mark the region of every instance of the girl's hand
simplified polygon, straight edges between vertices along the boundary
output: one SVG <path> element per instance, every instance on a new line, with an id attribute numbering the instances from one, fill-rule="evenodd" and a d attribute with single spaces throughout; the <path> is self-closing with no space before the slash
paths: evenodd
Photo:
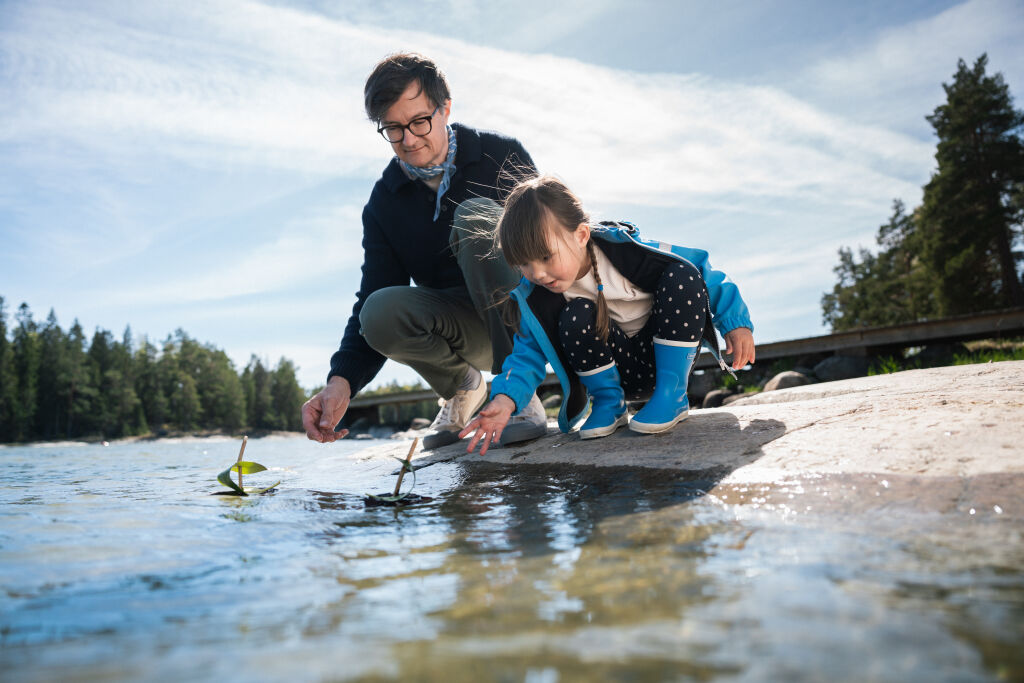
<path id="1" fill-rule="evenodd" d="M 733 356 L 732 366 L 734 370 L 738 370 L 755 361 L 755 346 L 751 330 L 745 327 L 737 327 L 725 334 L 726 346 L 725 354 Z"/>
<path id="2" fill-rule="evenodd" d="M 491 442 L 499 441 L 502 430 L 515 410 L 515 404 L 509 397 L 503 394 L 499 394 L 478 412 L 477 416 L 458 434 L 460 439 L 472 432 L 476 431 L 467 448 L 468 453 L 472 453 L 478 443 L 483 439 L 480 455 L 485 455 Z"/>

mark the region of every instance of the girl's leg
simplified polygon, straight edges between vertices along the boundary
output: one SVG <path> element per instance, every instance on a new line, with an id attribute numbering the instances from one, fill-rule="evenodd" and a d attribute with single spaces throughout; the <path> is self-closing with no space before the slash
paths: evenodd
<path id="1" fill-rule="evenodd" d="M 559 338 L 569 360 L 570 368 L 575 371 L 591 397 L 591 414 L 580 429 L 581 439 L 587 439 L 609 435 L 628 422 L 621 380 L 612 351 L 610 343 L 600 339 L 595 330 L 596 304 L 584 298 L 579 298 L 569 302 L 562 311 L 559 320 Z"/>
<path id="2" fill-rule="evenodd" d="M 597 335 L 595 326 L 596 314 L 596 303 L 580 297 L 568 303 L 559 320 L 559 336 L 569 358 L 571 369 L 581 375 L 614 362 L 618 369 L 621 384 L 627 400 L 637 400 L 649 397 L 653 391 L 655 380 L 652 333 L 645 330 L 632 337 L 627 336 L 614 321 L 609 321 L 609 333 L 607 341 L 602 341 Z"/>
<path id="3" fill-rule="evenodd" d="M 704 330 L 707 304 L 705 286 L 699 271 L 689 263 L 676 262 L 667 266 L 663 272 L 655 293 L 652 317 L 648 326 L 656 339 L 699 344 Z"/>
<path id="4" fill-rule="evenodd" d="M 656 381 L 653 394 L 647 404 L 634 417 L 629 427 L 633 430 L 644 433 L 657 433 L 669 429 L 688 416 L 688 402 L 686 394 L 689 372 L 696 357 L 706 322 L 707 293 L 699 271 L 688 263 L 673 263 L 664 270 L 657 288 L 651 318 L 644 330 L 652 333 Z"/>

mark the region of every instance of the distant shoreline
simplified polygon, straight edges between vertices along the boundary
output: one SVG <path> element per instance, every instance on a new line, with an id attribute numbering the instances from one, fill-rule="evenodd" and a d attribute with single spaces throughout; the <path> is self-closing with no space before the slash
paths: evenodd
<path id="1" fill-rule="evenodd" d="M 155 442 L 175 440 L 180 441 L 199 441 L 216 438 L 241 441 L 242 436 L 247 436 L 251 439 L 300 437 L 306 434 L 301 431 L 259 430 L 240 432 L 231 432 L 220 430 L 169 431 L 165 433 L 131 436 L 106 439 L 100 436 L 94 436 L 70 439 L 37 440 L 21 442 L 10 442 L 0 443 L 0 448 L 27 446 L 46 446 L 53 447 L 79 445 L 93 445 Z M 396 434 L 410 438 L 421 434 L 423 430 L 403 429 L 395 425 L 376 425 L 368 430 L 353 430 L 345 439 L 346 441 L 369 440 L 389 440 L 395 438 Z"/>
<path id="2" fill-rule="evenodd" d="M 0 448 L 8 447 L 29 446 L 97 445 L 163 441 L 168 440 L 186 441 L 191 440 L 198 441 L 215 438 L 232 439 L 240 441 L 243 436 L 247 436 L 251 439 L 260 439 L 270 437 L 295 437 L 305 435 L 302 431 L 257 430 L 237 433 L 218 430 L 194 430 L 192 431 L 170 431 L 157 435 L 152 434 L 122 437 L 111 439 L 105 439 L 100 436 L 85 437 L 73 439 L 39 440 L 20 442 L 12 442 L 0 443 Z"/>

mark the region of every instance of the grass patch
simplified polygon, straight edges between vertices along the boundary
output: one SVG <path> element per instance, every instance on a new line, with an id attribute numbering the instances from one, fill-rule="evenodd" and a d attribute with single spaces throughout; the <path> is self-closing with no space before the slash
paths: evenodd
<path id="1" fill-rule="evenodd" d="M 967 353 L 958 353 L 954 355 L 953 365 L 957 365 L 1020 360 L 1024 360 L 1024 339 L 1020 338 L 1012 339 L 990 339 L 967 342 L 963 345 L 967 348 Z"/>
<path id="2" fill-rule="evenodd" d="M 953 365 L 959 365 L 1020 360 L 1024 360 L 1024 345 L 1015 349 L 981 349 L 964 354 L 956 354 L 954 357 Z"/>
<path id="3" fill-rule="evenodd" d="M 904 359 L 891 356 L 887 356 L 875 360 L 868 369 L 868 376 L 891 374 L 902 371 L 906 369 Z"/>

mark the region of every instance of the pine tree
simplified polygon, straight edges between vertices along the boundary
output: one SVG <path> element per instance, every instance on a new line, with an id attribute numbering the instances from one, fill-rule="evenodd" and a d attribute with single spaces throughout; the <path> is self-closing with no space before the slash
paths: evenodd
<path id="1" fill-rule="evenodd" d="M 248 364 L 243 373 L 243 385 L 246 398 L 248 426 L 255 429 L 274 429 L 278 421 L 274 409 L 271 388 L 272 382 L 270 374 L 258 356 L 252 355 Z"/>
<path id="2" fill-rule="evenodd" d="M 142 342 L 135 354 L 135 391 L 140 399 L 149 431 L 158 432 L 162 429 L 168 418 L 168 404 L 164 388 L 160 378 L 158 349 L 144 336 Z"/>
<path id="3" fill-rule="evenodd" d="M 26 440 L 35 437 L 33 428 L 37 405 L 37 394 L 39 363 L 39 349 L 38 328 L 26 303 L 22 303 L 16 315 L 17 326 L 14 331 L 12 345 L 18 389 L 15 413 L 15 439 Z"/>
<path id="4" fill-rule="evenodd" d="M 205 361 L 199 382 L 204 410 L 205 421 L 208 428 L 236 430 L 245 425 L 245 400 L 241 382 L 230 359 L 224 351 L 207 346 Z"/>
<path id="5" fill-rule="evenodd" d="M 298 431 L 301 427 L 301 407 L 305 399 L 304 393 L 296 380 L 294 364 L 286 358 L 282 357 L 273 373 L 271 390 L 273 410 L 277 420 L 276 428 L 281 430 Z"/>
<path id="6" fill-rule="evenodd" d="M 68 360 L 68 375 L 62 387 L 62 399 L 65 403 L 68 417 L 66 432 L 68 438 L 93 434 L 92 425 L 99 423 L 94 417 L 98 404 L 99 392 L 87 353 L 85 332 L 76 318 L 69 330 L 66 339 L 66 356 Z"/>
<path id="7" fill-rule="evenodd" d="M 114 422 L 114 436 L 130 435 L 144 431 L 144 419 L 140 422 L 141 403 L 135 391 L 135 370 L 133 362 L 133 343 L 130 325 L 125 329 L 121 342 L 114 342 L 111 346 L 111 367 L 108 371 L 109 375 L 109 385 L 112 396 L 112 415 Z"/>
<path id="8" fill-rule="evenodd" d="M 986 76 L 987 55 L 980 56 L 971 68 L 961 59 L 951 84 L 943 84 L 948 100 L 927 117 L 939 140 L 936 154 L 937 170 L 925 188 L 921 214 L 922 258 L 935 277 L 938 304 L 941 314 L 956 314 L 1013 306 L 1024 306 L 1024 290 L 1017 270 L 1022 255 L 1012 249 L 1022 230 L 1020 195 L 1024 177 L 1024 146 L 1020 137 L 1024 113 L 1014 109 L 1008 88 L 1001 74 Z"/>
<path id="9" fill-rule="evenodd" d="M 935 305 L 931 280 L 919 257 L 919 236 L 914 216 L 906 214 L 904 205 L 899 199 L 893 203 L 893 213 L 888 222 L 879 228 L 876 238 L 880 250 L 877 256 L 861 248 L 859 264 L 855 259 L 852 250 L 844 247 L 839 250 L 840 263 L 833 269 L 840 281 L 822 298 L 823 320 L 836 332 L 855 328 L 892 325 L 916 321 L 935 313 Z"/>
<path id="10" fill-rule="evenodd" d="M 194 430 L 200 426 L 203 412 L 196 379 L 199 373 L 200 357 L 200 347 L 183 330 L 179 329 L 165 340 L 159 366 L 165 394 L 167 398 L 170 423 L 177 429 L 185 431 Z"/>
<path id="11" fill-rule="evenodd" d="M 8 339 L 7 322 L 7 314 L 4 304 L 4 298 L 0 295 L 0 442 L 6 442 L 13 441 L 16 437 L 18 382 L 15 367 L 13 347 Z"/>
<path id="12" fill-rule="evenodd" d="M 40 350 L 40 362 L 38 376 L 38 399 L 34 433 L 42 438 L 51 439 L 64 434 L 67 420 L 66 405 L 60 400 L 62 385 L 67 374 L 67 366 L 65 336 L 58 323 L 55 311 L 51 309 L 46 321 L 39 332 Z"/>
<path id="13" fill-rule="evenodd" d="M 116 434 L 117 418 L 116 406 L 117 388 L 114 386 L 121 378 L 112 376 L 113 364 L 112 346 L 114 342 L 112 334 L 108 331 L 97 328 L 94 333 L 87 352 L 90 383 L 97 388 L 97 394 L 90 417 L 90 432 L 99 433 L 107 437 L 112 437 Z"/>

